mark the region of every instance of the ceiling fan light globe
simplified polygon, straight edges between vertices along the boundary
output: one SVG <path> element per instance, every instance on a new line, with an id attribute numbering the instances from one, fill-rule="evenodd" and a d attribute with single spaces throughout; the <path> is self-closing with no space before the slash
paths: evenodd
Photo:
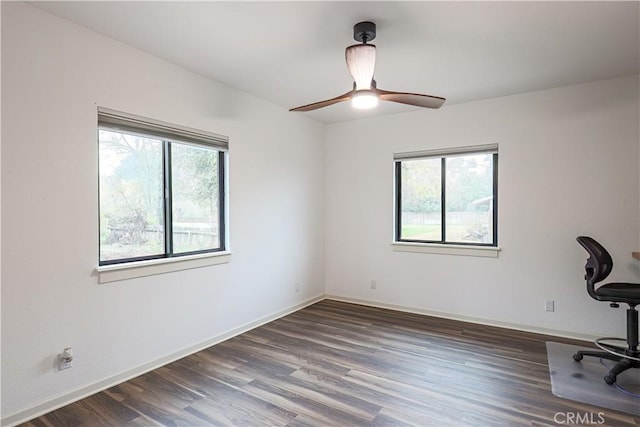
<path id="1" fill-rule="evenodd" d="M 372 91 L 368 90 L 362 90 L 357 92 L 352 96 L 351 103 L 353 108 L 358 109 L 370 109 L 375 108 L 378 104 L 378 98 Z"/>

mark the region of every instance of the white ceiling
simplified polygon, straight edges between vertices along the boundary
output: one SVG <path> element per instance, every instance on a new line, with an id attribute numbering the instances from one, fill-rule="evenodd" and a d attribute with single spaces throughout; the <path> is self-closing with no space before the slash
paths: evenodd
<path id="1" fill-rule="evenodd" d="M 640 73 L 640 2 L 401 2 L 122 2 L 71 1 L 67 2 L 34 2 L 36 6 L 191 70 L 267 100 L 283 107 L 290 108 L 333 97 L 350 90 L 352 82 L 344 61 L 344 49 L 353 43 L 353 25 L 366 19 L 377 23 L 377 62 L 375 76 L 380 89 L 423 93 L 445 97 L 448 105 L 565 85 Z M 386 102 L 372 112 L 354 111 L 346 102 L 305 114 L 325 123 L 414 110 L 418 108 Z"/>

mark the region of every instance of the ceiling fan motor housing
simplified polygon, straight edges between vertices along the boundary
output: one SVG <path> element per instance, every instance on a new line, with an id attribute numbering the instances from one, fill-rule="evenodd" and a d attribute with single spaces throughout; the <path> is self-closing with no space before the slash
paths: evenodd
<path id="1" fill-rule="evenodd" d="M 375 39 L 376 35 L 376 27 L 375 23 L 367 21 L 363 21 L 354 25 L 354 34 L 353 36 L 355 40 L 359 42 L 366 43 L 371 41 Z"/>

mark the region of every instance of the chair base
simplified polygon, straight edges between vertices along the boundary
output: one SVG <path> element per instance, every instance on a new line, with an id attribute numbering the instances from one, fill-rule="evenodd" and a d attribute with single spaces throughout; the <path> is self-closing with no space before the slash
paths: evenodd
<path id="1" fill-rule="evenodd" d="M 604 378 L 604 380 L 607 384 L 611 385 L 615 383 L 618 375 L 619 374 L 631 368 L 640 368 L 640 362 L 635 361 L 619 356 L 614 355 L 610 353 L 601 351 L 578 351 L 573 355 L 573 359 L 578 362 L 581 361 L 584 356 L 595 357 L 603 359 L 611 360 L 618 363 L 612 367 Z"/>
<path id="2" fill-rule="evenodd" d="M 606 351 L 594 351 L 588 350 L 576 352 L 573 356 L 574 361 L 579 362 L 585 356 L 596 357 L 617 362 L 603 379 L 609 386 L 615 383 L 618 374 L 632 368 L 640 368 L 640 355 L 638 338 L 639 332 L 639 319 L 638 312 L 635 308 L 635 304 L 630 303 L 627 312 L 627 336 L 626 341 L 627 349 L 605 344 L 600 341 L 609 340 L 617 340 L 624 341 L 626 340 L 615 338 L 603 338 L 595 340 L 596 345 Z"/>

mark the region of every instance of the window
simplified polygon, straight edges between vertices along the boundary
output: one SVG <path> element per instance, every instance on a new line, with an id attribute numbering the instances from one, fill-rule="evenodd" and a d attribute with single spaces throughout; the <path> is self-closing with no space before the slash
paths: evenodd
<path id="1" fill-rule="evenodd" d="M 497 246 L 497 169 L 498 161 L 497 144 L 477 147 L 464 147 L 451 150 L 396 154 L 394 158 L 395 162 L 395 241 L 400 242 L 432 243 L 483 246 Z"/>
<path id="2" fill-rule="evenodd" d="M 228 139 L 224 137 L 104 109 L 98 109 L 99 179 L 99 264 L 107 265 L 220 251 L 225 251 L 225 168 Z"/>

